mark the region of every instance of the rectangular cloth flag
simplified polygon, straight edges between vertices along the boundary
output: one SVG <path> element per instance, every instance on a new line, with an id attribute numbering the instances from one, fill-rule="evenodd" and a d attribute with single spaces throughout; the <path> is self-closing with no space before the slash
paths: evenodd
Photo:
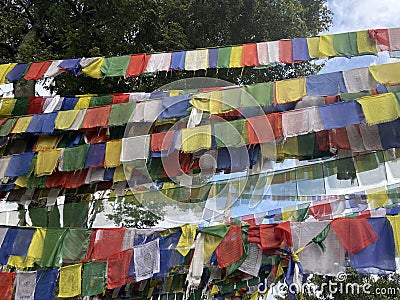
<path id="1" fill-rule="evenodd" d="M 307 95 L 316 96 L 333 96 L 337 95 L 341 92 L 346 92 L 345 81 L 344 83 L 342 72 L 335 72 L 331 73 L 311 75 L 306 77 L 306 91 Z"/>
<path id="2" fill-rule="evenodd" d="M 355 93 L 367 90 L 377 89 L 378 85 L 377 81 L 373 77 L 368 68 L 359 68 L 350 70 L 346 71 L 343 71 L 343 77 L 346 88 L 348 93 Z"/>
<path id="3" fill-rule="evenodd" d="M 336 52 L 334 48 L 334 40 L 333 35 L 324 35 L 319 37 L 319 57 L 322 58 L 328 57 L 332 57 L 336 56 Z"/>
<path id="4" fill-rule="evenodd" d="M 45 237 L 43 245 L 43 250 L 41 260 L 37 263 L 42 267 L 57 267 L 61 266 L 62 260 L 61 253 L 63 241 L 68 229 L 47 228 Z"/>
<path id="5" fill-rule="evenodd" d="M 358 31 L 356 32 L 357 38 L 357 45 L 359 54 L 375 54 L 378 52 L 377 48 L 377 44 L 370 36 L 367 30 L 363 30 L 365 31 Z"/>
<path id="6" fill-rule="evenodd" d="M 18 272 L 16 276 L 16 285 L 15 296 L 15 300 L 29 300 L 33 299 L 35 289 L 36 271 L 31 271 L 27 272 Z"/>
<path id="7" fill-rule="evenodd" d="M 202 126 L 191 128 L 182 129 L 182 151 L 192 153 L 190 152 L 195 152 L 202 149 L 206 149 L 206 150 L 211 148 L 211 142 L 212 138 L 211 133 L 211 125 Z"/>
<path id="8" fill-rule="evenodd" d="M 372 125 L 389 122 L 399 118 L 400 114 L 400 107 L 398 101 L 393 93 L 387 93 L 383 94 L 376 95 L 370 96 L 366 96 L 356 100 L 361 104 L 368 125 Z"/>
<path id="9" fill-rule="evenodd" d="M 95 144 L 91 144 L 87 154 L 85 164 L 85 168 L 95 168 L 102 167 L 103 165 L 106 148 L 106 143 L 99 143 Z"/>
<path id="10" fill-rule="evenodd" d="M 230 59 L 232 47 L 226 47 L 222 48 L 218 48 L 218 55 L 216 68 L 229 68 L 230 64 Z"/>
<path id="11" fill-rule="evenodd" d="M 80 62 L 81 65 L 83 69 L 82 68 L 82 73 L 90 77 L 99 79 L 102 78 L 102 74 L 101 70 L 102 66 L 105 61 L 105 57 L 95 57 L 93 58 L 89 58 L 85 59 L 83 58 Z"/>
<path id="12" fill-rule="evenodd" d="M 81 294 L 81 281 L 82 263 L 78 264 L 61 267 L 60 270 L 59 286 L 58 297 L 65 298 L 73 297 L 77 296 Z"/>
<path id="13" fill-rule="evenodd" d="M 91 145 L 85 144 L 81 145 L 79 145 L 74 147 L 66 148 L 64 149 L 62 159 L 60 163 L 60 167 L 63 172 L 81 170 L 84 168 L 85 162 L 90 146 Z"/>
<path id="14" fill-rule="evenodd" d="M 396 84 L 400 83 L 400 62 L 396 62 L 394 63 L 375 65 L 369 66 L 368 68 L 375 80 L 382 84 Z"/>
<path id="15" fill-rule="evenodd" d="M 255 43 L 250 43 L 248 44 L 243 44 L 242 51 L 242 60 L 243 66 L 257 66 L 259 65 L 258 61 L 257 52 L 257 44 Z"/>
<path id="16" fill-rule="evenodd" d="M 148 60 L 147 65 L 145 71 L 147 73 L 153 73 L 161 71 L 168 71 L 170 67 L 172 55 L 172 53 L 157 53 L 155 54 L 151 54 L 149 59 Z"/>
<path id="17" fill-rule="evenodd" d="M 122 146 L 120 160 L 122 162 L 130 162 L 134 161 L 139 160 L 147 161 L 149 155 L 150 143 L 150 135 L 142 135 L 140 136 L 135 136 L 122 139 Z"/>
<path id="18" fill-rule="evenodd" d="M 34 295 L 34 300 L 49 300 L 54 299 L 55 288 L 57 281 L 59 270 L 58 268 L 54 268 L 52 269 L 42 270 L 38 270 L 36 276 L 36 285 Z"/>
<path id="19" fill-rule="evenodd" d="M 14 272 L 0 272 L 0 287 L 1 299 L 7 300 L 11 300 L 12 298 L 13 291 L 14 287 L 14 282 L 16 273 Z"/>
<path id="20" fill-rule="evenodd" d="M 82 296 L 91 296 L 101 294 L 105 291 L 106 282 L 107 262 L 89 262 L 84 264 L 83 268 L 82 289 Z"/>
<path id="21" fill-rule="evenodd" d="M 24 175 L 28 173 L 34 154 L 34 152 L 26 152 L 21 154 L 15 155 L 12 156 L 10 161 L 7 167 L 5 174 L 6 177 L 16 177 Z"/>
<path id="22" fill-rule="evenodd" d="M 122 146 L 122 140 L 113 140 L 106 143 L 106 149 L 104 162 L 104 166 L 108 168 L 114 167 L 118 167 L 121 164 L 120 159 L 121 152 Z"/>
<path id="23" fill-rule="evenodd" d="M 243 254 L 243 250 L 242 243 L 243 245 L 242 237 L 241 226 L 235 226 L 231 225 L 228 232 L 223 239 L 219 245 L 216 250 L 216 254 L 218 263 L 218 267 L 221 268 L 227 267 L 241 258 Z"/>
<path id="24" fill-rule="evenodd" d="M 88 250 L 89 243 L 92 230 L 77 228 L 69 228 L 69 229 L 64 239 L 61 251 L 62 259 L 63 263 L 66 262 L 77 262 L 82 261 L 85 257 Z M 64 226 L 66 226 L 65 218 L 66 220 L 65 216 L 64 218 Z M 64 215 L 65 215 L 65 206 L 64 208 Z M 67 223 L 67 226 L 71 225 Z"/>
<path id="25" fill-rule="evenodd" d="M 295 78 L 297 79 L 292 79 L 279 81 L 275 82 L 276 94 L 276 102 L 279 104 L 283 104 L 288 102 L 297 101 L 306 95 L 306 82 L 305 78 Z"/>
<path id="26" fill-rule="evenodd" d="M 83 129 L 99 127 L 105 127 L 107 126 L 110 113 L 111 109 L 111 106 L 103 106 L 101 107 L 89 108 L 86 112 L 85 117 L 82 123 L 81 128 Z"/>
<path id="27" fill-rule="evenodd" d="M 52 150 L 43 151 L 39 151 L 38 153 L 36 162 L 35 167 L 35 176 L 40 177 L 40 176 L 49 175 L 53 173 L 53 172 L 56 168 L 60 156 L 62 152 L 62 149 L 50 149 Z"/>
<path id="28" fill-rule="evenodd" d="M 305 38 L 294 38 L 292 41 L 293 61 L 306 61 L 310 60 L 310 57 L 308 48 L 307 39 Z"/>
<path id="29" fill-rule="evenodd" d="M 135 269 L 136 281 L 144 280 L 152 277 L 156 273 L 160 273 L 160 257 L 159 238 L 150 242 L 140 245 L 134 247 L 134 265 Z"/>
<path id="30" fill-rule="evenodd" d="M 369 245 L 377 241 L 379 237 L 375 232 L 366 219 L 347 219 L 339 218 L 331 222 L 331 226 L 335 231 L 339 239 L 348 252 L 353 255 L 357 253 Z"/>
<path id="31" fill-rule="evenodd" d="M 171 63 L 170 68 L 173 70 L 184 70 L 185 60 L 186 52 L 184 51 L 181 51 L 177 52 L 173 52 L 172 55 Z"/>
<path id="32" fill-rule="evenodd" d="M 239 68 L 243 67 L 242 58 L 242 46 L 234 46 L 231 48 L 230 59 L 229 68 Z"/>
<path id="33" fill-rule="evenodd" d="M 21 133 L 25 132 L 29 125 L 33 117 L 31 116 L 27 116 L 23 117 L 17 118 L 17 120 L 13 128 L 12 129 L 11 133 Z"/>
<path id="34" fill-rule="evenodd" d="M 121 103 L 112 105 L 108 121 L 108 126 L 118 126 L 123 125 L 127 123 L 131 117 L 134 111 L 136 104 L 135 102 L 129 102 L 125 103 Z"/>
<path id="35" fill-rule="evenodd" d="M 131 56 L 129 55 L 123 55 L 125 56 L 107 57 L 105 58 L 103 63 L 101 67 L 101 73 L 102 73 L 104 77 L 118 77 L 125 76 L 128 68 Z"/>
<path id="36" fill-rule="evenodd" d="M 80 111 L 81 110 L 68 110 L 64 111 L 59 111 L 56 118 L 55 123 L 55 129 L 64 130 L 69 129 L 72 124 Z"/>
<path id="37" fill-rule="evenodd" d="M 292 40 L 290 39 L 282 39 L 284 40 L 279 40 L 279 48 L 280 58 L 280 62 L 289 64 L 293 63 L 293 57 Z"/>
<path id="38" fill-rule="evenodd" d="M 32 239 L 33 236 L 36 230 L 37 229 L 31 228 L 20 228 L 17 234 L 10 254 L 12 255 L 19 256 L 25 256 L 31 243 Z"/>
<path id="39" fill-rule="evenodd" d="M 361 120 L 360 116 L 362 115 L 361 107 L 357 102 L 353 100 L 354 101 L 341 102 L 330 104 L 318 106 L 321 115 L 322 121 L 326 130 L 345 127 L 349 125 L 360 124 Z"/>
<path id="40" fill-rule="evenodd" d="M 355 32 L 349 32 L 347 33 L 333 34 L 334 48 L 335 52 L 338 54 L 345 56 L 356 56 L 360 53 L 358 53 L 357 40 L 357 36 Z"/>
<path id="41" fill-rule="evenodd" d="M 91 260 L 97 260 L 104 261 L 110 256 L 121 251 L 125 230 L 125 228 L 106 228 L 102 229 L 97 229 L 95 233 L 95 239 L 89 247 L 88 255 L 91 255 Z"/>
<path id="42" fill-rule="evenodd" d="M 146 69 L 147 63 L 150 57 L 151 56 L 149 56 L 145 54 L 133 54 L 135 55 L 131 55 L 128 67 L 126 73 L 125 77 L 136 77 L 140 75 Z"/>
<path id="43" fill-rule="evenodd" d="M 133 253 L 133 249 L 131 248 L 126 250 L 116 253 L 108 257 L 107 282 L 107 288 L 110 289 L 116 288 L 125 284 L 126 284 Z"/>
<path id="44" fill-rule="evenodd" d="M 28 64 L 24 63 L 20 63 L 22 64 L 17 64 L 13 69 L 6 74 L 5 78 L 10 82 L 16 82 L 20 80 L 24 74 L 28 66 Z"/>

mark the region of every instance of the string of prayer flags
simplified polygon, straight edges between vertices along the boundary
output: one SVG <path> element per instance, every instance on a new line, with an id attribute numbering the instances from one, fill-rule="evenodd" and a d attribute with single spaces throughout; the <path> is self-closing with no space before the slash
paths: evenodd
<path id="1" fill-rule="evenodd" d="M 286 39 L 276 41 L 245 44 L 237 46 L 162 53 L 146 54 L 136 54 L 111 57 L 76 58 L 72 59 L 37 62 L 26 64 L 2 64 L 0 75 L 1 82 L 5 82 L 5 78 L 10 82 L 15 82 L 23 76 L 27 80 L 35 80 L 43 78 L 56 76 L 66 71 L 75 76 L 81 73 L 94 78 L 113 77 L 135 77 L 145 73 L 153 73 L 161 71 L 178 70 L 184 70 L 193 71 L 210 68 L 241 68 L 245 65 L 249 67 L 279 62 L 284 63 L 293 63 L 318 58 L 341 56 L 355 56 L 367 54 L 375 54 L 379 51 L 397 51 L 400 47 L 399 28 L 391 28 L 387 29 L 375 29 L 353 32 L 323 35 L 318 37 Z"/>

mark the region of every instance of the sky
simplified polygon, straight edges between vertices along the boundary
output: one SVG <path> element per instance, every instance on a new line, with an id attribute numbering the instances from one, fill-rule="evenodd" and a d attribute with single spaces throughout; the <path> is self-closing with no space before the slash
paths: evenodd
<path id="1" fill-rule="evenodd" d="M 400 27 L 400 19 L 399 15 L 400 9 L 400 0 L 327 0 L 328 7 L 333 13 L 333 23 L 330 29 L 326 32 L 321 33 L 321 35 L 355 31 L 378 28 Z M 349 59 L 342 57 L 328 60 L 326 64 L 319 73 L 326 73 L 351 69 L 356 68 L 366 67 L 372 64 L 381 64 L 393 62 L 398 60 L 390 58 L 388 52 L 383 52 L 376 56 L 362 56 Z"/>
<path id="2" fill-rule="evenodd" d="M 330 10 L 332 10 L 334 14 L 333 19 L 333 25 L 328 32 L 331 33 L 335 33 L 353 31 L 377 28 L 400 27 L 400 19 L 399 15 L 400 9 L 400 0 L 328 0 L 327 4 Z"/>

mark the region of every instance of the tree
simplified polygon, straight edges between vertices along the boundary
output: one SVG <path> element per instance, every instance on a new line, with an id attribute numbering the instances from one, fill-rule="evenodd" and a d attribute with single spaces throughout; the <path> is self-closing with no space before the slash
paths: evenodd
<path id="1" fill-rule="evenodd" d="M 238 44 L 288 38 L 312 36 L 330 27 L 331 13 L 326 6 L 326 0 L 242 0 L 238 1 L 226 0 L 217 1 L 171 0 L 61 0 L 57 1 L 31 0 L 1 0 L 0 20 L 4 26 L 0 36 L 0 63 L 13 62 L 27 62 L 54 59 L 95 56 L 99 55 L 112 56 L 135 53 L 166 51 Z M 74 78 L 68 74 L 56 77 L 54 89 L 61 94 L 102 93 L 133 91 L 150 91 L 169 82 L 179 79 L 193 76 L 193 72 L 172 72 L 151 78 L 144 77 L 122 80 L 118 78 L 107 78 L 101 81 L 81 76 Z M 218 73 L 214 70 L 208 70 L 206 74 L 201 72 L 195 74 L 216 77 L 238 83 L 245 83 L 293 77 L 306 67 L 310 71 L 314 70 L 307 62 L 296 66 L 294 72 L 288 72 L 291 66 L 279 66 L 265 70 L 239 70 L 230 70 Z"/>
<path id="2" fill-rule="evenodd" d="M 106 56 L 115 56 L 136 53 L 147 53 L 239 44 L 275 40 L 286 38 L 313 36 L 328 28 L 331 22 L 331 13 L 326 6 L 326 0 L 223 0 L 217 1 L 199 0 L 59 0 L 55 1 L 37 0 L 0 0 L 0 21 L 3 26 L 0 32 L 0 63 L 40 61 L 81 57 Z M 93 79 L 82 75 L 75 77 L 66 73 L 56 77 L 51 89 L 59 94 L 83 94 L 87 93 L 104 94 L 116 92 L 151 91 L 168 83 L 184 78 L 193 77 L 193 72 L 172 71 L 167 73 L 128 79 L 118 78 Z M 276 80 L 314 73 L 317 68 L 312 64 L 305 62 L 294 66 L 282 64 L 261 69 L 252 68 L 198 71 L 195 75 L 219 78 L 234 83 L 248 84 L 258 82 Z M 16 84 L 16 96 L 28 96 L 34 94 L 34 84 Z M 141 217 L 142 208 L 134 208 L 135 217 Z M 152 220 L 151 215 L 147 215 L 148 220 Z"/>

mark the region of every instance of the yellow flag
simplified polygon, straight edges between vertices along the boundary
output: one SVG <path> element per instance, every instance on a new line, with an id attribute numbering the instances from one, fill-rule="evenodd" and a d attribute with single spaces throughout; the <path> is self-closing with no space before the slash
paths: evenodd
<path id="1" fill-rule="evenodd" d="M 209 109 L 211 114 L 219 114 L 223 112 L 222 105 L 222 91 L 212 91 L 210 94 L 210 98 Z"/>
<path id="2" fill-rule="evenodd" d="M 80 96 L 77 103 L 76 104 L 74 108 L 74 110 L 77 110 L 87 108 L 89 107 L 90 101 L 92 97 L 93 96 Z"/>
<path id="3" fill-rule="evenodd" d="M 310 37 L 312 38 L 307 38 L 307 42 L 309 54 L 310 58 L 319 58 L 319 44 L 320 38 L 318 37 Z"/>
<path id="4" fill-rule="evenodd" d="M 276 100 L 278 104 L 283 104 L 289 102 L 296 101 L 300 99 L 306 95 L 306 83 L 305 78 L 296 78 L 294 79 L 285 80 L 281 81 L 277 81 L 275 84 L 276 92 Z"/>
<path id="5" fill-rule="evenodd" d="M 14 127 L 11 131 L 11 133 L 20 133 L 25 132 L 29 125 L 32 119 L 32 116 L 24 116 L 26 117 L 21 117 L 17 119 L 17 121 L 14 126 Z"/>
<path id="6" fill-rule="evenodd" d="M 221 242 L 223 238 L 218 237 L 207 234 L 205 234 L 204 241 L 204 263 L 208 263 L 213 253 Z"/>
<path id="7" fill-rule="evenodd" d="M 176 247 L 176 249 L 182 256 L 186 256 L 189 252 L 194 242 L 196 235 L 197 227 L 199 226 L 195 225 L 192 225 L 186 224 L 182 226 L 181 227 L 182 233 L 180 237 L 179 241 Z"/>
<path id="8" fill-rule="evenodd" d="M 378 52 L 377 50 L 377 46 L 376 42 L 371 39 L 367 30 L 363 30 L 365 31 L 356 31 L 358 52 L 361 54 L 374 54 Z"/>
<path id="9" fill-rule="evenodd" d="M 113 140 L 106 143 L 106 150 L 105 155 L 104 166 L 108 168 L 111 167 L 117 167 L 121 164 L 120 159 L 121 150 L 122 146 L 122 140 Z"/>
<path id="10" fill-rule="evenodd" d="M 336 56 L 336 53 L 334 47 L 334 40 L 333 35 L 322 35 L 324 36 L 320 36 L 319 45 L 319 55 L 321 58 L 328 57 Z"/>
<path id="11" fill-rule="evenodd" d="M 230 62 L 229 67 L 232 68 L 239 68 L 243 67 L 242 58 L 242 52 L 243 46 L 235 46 L 231 48 Z"/>
<path id="12" fill-rule="evenodd" d="M 8 73 L 18 64 L 16 63 L 9 63 L 7 64 L 1 64 L 0 67 L 0 84 L 2 84 L 6 83 L 6 78 L 5 78 Z"/>
<path id="13" fill-rule="evenodd" d="M 55 123 L 55 129 L 65 130 L 69 128 L 73 123 L 79 112 L 79 110 L 69 110 L 65 111 L 59 111 L 56 118 Z"/>
<path id="14" fill-rule="evenodd" d="M 387 205 L 388 205 L 388 199 L 387 192 L 385 187 L 381 188 L 377 188 L 371 189 L 365 191 L 367 197 L 367 201 L 371 208 L 373 209 L 383 207 Z"/>
<path id="15" fill-rule="evenodd" d="M 397 215 L 393 216 L 386 216 L 386 217 L 389 221 L 392 227 L 394 236 L 395 246 L 396 248 L 396 252 L 399 256 L 400 252 L 400 215 Z"/>
<path id="16" fill-rule="evenodd" d="M 55 147 L 59 138 L 59 136 L 55 135 L 40 135 L 37 142 L 35 146 L 35 151 L 40 151 L 52 149 Z"/>
<path id="17" fill-rule="evenodd" d="M 202 149 L 211 149 L 211 125 L 206 125 L 202 126 L 191 128 L 182 129 L 182 152 L 195 152 Z"/>
<path id="18" fill-rule="evenodd" d="M 207 93 L 200 93 L 193 95 L 192 100 L 191 98 L 190 102 L 193 106 L 199 110 L 204 111 L 210 111 L 210 106 L 209 101 L 210 103 L 211 93 L 209 92 L 205 92 Z"/>
<path id="19" fill-rule="evenodd" d="M 0 115 L 1 116 L 11 116 L 16 102 L 16 99 L 10 98 L 4 98 L 1 100 Z"/>
<path id="20" fill-rule="evenodd" d="M 42 256 L 44 241 L 46 234 L 46 229 L 44 228 L 37 228 L 32 238 L 32 240 L 29 248 L 27 252 L 27 260 L 31 259 L 35 261 L 39 261 L 42 257 Z"/>
<path id="21" fill-rule="evenodd" d="M 117 167 L 116 168 L 114 173 L 113 182 L 117 182 L 126 181 L 127 179 L 124 171 L 124 167 L 121 165 Z"/>
<path id="22" fill-rule="evenodd" d="M 105 59 L 104 57 L 100 57 L 100 58 L 92 63 L 88 66 L 82 69 L 82 72 L 86 75 L 90 77 L 96 78 L 98 79 L 102 78 L 101 67 L 102 66 Z"/>
<path id="23" fill-rule="evenodd" d="M 362 97 L 356 101 L 361 104 L 364 115 L 365 115 L 366 121 L 369 125 L 373 125 L 392 121 L 396 119 L 400 116 L 400 107 L 398 101 L 393 93 L 386 93 L 382 94 Z"/>
<path id="24" fill-rule="evenodd" d="M 16 179 L 15 184 L 16 185 L 20 187 L 27 187 L 28 183 L 28 179 L 27 175 L 22 175 L 24 176 L 20 176 Z"/>
<path id="25" fill-rule="evenodd" d="M 35 175 L 39 177 L 41 176 L 48 175 L 52 174 L 56 167 L 60 156 L 62 152 L 62 149 L 51 149 L 53 150 L 40 151 L 38 152 L 37 159 L 35 167 Z"/>
<path id="26" fill-rule="evenodd" d="M 382 84 L 395 84 L 400 83 L 400 63 L 388 63 L 390 64 L 373 65 L 368 67 L 371 73 L 375 80 Z"/>
<path id="27" fill-rule="evenodd" d="M 81 281 L 82 263 L 63 267 L 60 268 L 59 291 L 58 297 L 67 298 L 76 296 L 81 294 Z"/>
<path id="28" fill-rule="evenodd" d="M 181 91 L 182 90 L 170 90 L 169 93 L 170 98 L 171 97 L 175 96 L 179 96 Z"/>

